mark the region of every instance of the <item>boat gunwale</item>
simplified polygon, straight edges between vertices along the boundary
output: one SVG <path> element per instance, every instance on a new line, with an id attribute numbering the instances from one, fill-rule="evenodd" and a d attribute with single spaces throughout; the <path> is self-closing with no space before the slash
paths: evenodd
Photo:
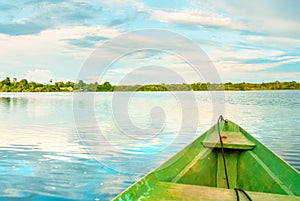
<path id="1" fill-rule="evenodd" d="M 216 124 L 215 124 L 198 136 L 193 140 L 175 153 L 165 161 L 157 167 L 139 179 L 123 191 L 118 194 L 113 200 L 123 200 L 122 197 L 125 197 L 128 192 L 135 186 L 141 184 L 147 185 L 148 187 L 148 191 L 152 189 L 154 187 L 157 182 L 164 181 L 158 179 L 155 181 L 148 181 L 148 177 L 152 177 L 150 176 L 156 177 L 155 173 L 163 169 L 164 168 L 168 168 L 170 162 L 171 163 L 175 159 L 180 159 L 184 154 L 187 150 L 193 146 L 193 144 L 200 140 L 201 138 L 205 138 L 204 139 L 212 134 L 216 131 Z M 240 132 L 248 139 L 256 145 L 252 150 L 246 150 L 250 152 L 251 152 L 256 155 L 257 155 L 256 150 L 263 148 L 269 153 L 270 153 L 278 160 L 288 168 L 292 170 L 292 172 L 299 173 L 295 168 L 288 163 L 262 143 L 258 140 L 251 134 L 249 133 L 239 125 L 227 119 L 225 120 L 230 123 L 232 127 L 238 128 L 239 132 Z M 202 145 L 201 149 L 205 149 L 209 150 L 210 149 L 216 149 L 214 148 L 209 148 L 205 147 Z M 196 153 L 196 155 L 187 163 L 191 163 L 193 160 L 197 155 Z M 299 196 L 297 195 L 288 193 L 287 195 L 295 196 Z M 224 124 L 226 124 L 222 122 L 222 126 L 223 124 L 222 131 L 224 128 Z M 146 190 L 143 194 L 147 193 Z M 126 197 L 125 200 L 129 200 Z"/>

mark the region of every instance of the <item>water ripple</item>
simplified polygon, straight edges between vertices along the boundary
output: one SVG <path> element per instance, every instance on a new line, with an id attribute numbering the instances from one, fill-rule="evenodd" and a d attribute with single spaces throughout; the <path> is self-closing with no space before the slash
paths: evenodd
<path id="1" fill-rule="evenodd" d="M 162 130 L 156 135 L 144 135 L 141 141 L 124 135 L 115 124 L 110 106 L 113 96 L 109 93 L 101 93 L 95 94 L 95 114 L 98 124 L 94 125 L 88 121 L 89 116 L 85 117 L 87 121 L 78 129 L 74 123 L 73 114 L 73 95 L 69 93 L 45 93 L 41 94 L 25 93 L 0 93 L 0 138 L 0 200 L 7 198 L 15 199 L 52 200 L 109 200 L 145 174 L 160 164 L 197 136 L 210 127 L 213 107 L 210 92 L 195 92 L 198 103 L 198 108 L 188 108 L 192 110 L 198 110 L 200 115 L 198 132 L 194 133 L 188 126 L 183 128 L 183 135 L 178 135 L 181 123 L 181 107 L 173 96 L 166 93 L 152 93 L 144 93 L 136 94 L 129 107 L 130 118 L 135 125 L 140 128 L 147 128 L 151 125 L 149 109 L 158 106 L 165 110 L 166 119 Z M 236 122 L 298 170 L 300 170 L 300 138 L 299 134 L 300 126 L 300 91 L 261 91 L 257 92 L 226 92 L 226 117 Z M 87 106 L 83 98 L 79 109 L 84 111 Z M 101 129 L 101 137 L 98 136 Z M 77 133 L 81 131 L 81 137 Z"/>

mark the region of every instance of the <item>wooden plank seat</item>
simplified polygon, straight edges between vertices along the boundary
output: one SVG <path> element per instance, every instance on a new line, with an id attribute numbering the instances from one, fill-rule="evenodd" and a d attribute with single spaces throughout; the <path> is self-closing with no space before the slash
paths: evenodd
<path id="1" fill-rule="evenodd" d="M 256 145 L 256 144 L 252 142 L 248 139 L 240 132 L 222 132 L 221 135 L 223 144 L 223 148 L 230 149 L 236 149 L 249 150 L 253 149 Z M 219 136 L 217 133 L 213 133 L 201 142 L 203 145 L 203 146 L 211 148 L 221 148 L 221 144 L 219 140 Z"/>

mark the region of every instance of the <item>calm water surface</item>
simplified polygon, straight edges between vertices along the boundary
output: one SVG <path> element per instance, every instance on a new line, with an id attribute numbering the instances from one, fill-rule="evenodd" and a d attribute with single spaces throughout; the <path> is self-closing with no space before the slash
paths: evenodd
<path id="1" fill-rule="evenodd" d="M 128 117 L 114 114 L 114 109 L 122 106 L 112 107 L 113 93 L 84 93 L 76 95 L 77 103 L 73 104 L 74 94 L 70 93 L 0 93 L 0 200 L 14 199 L 37 200 L 109 200 L 145 174 L 160 164 L 212 125 L 212 116 L 213 106 L 209 92 L 196 92 L 197 106 L 187 107 L 191 112 L 197 110 L 199 115 L 197 132 L 192 129 L 193 116 L 189 121 L 182 122 L 182 105 L 174 94 L 168 93 L 147 92 L 145 93 L 135 93 L 131 98 L 128 104 Z M 254 92 L 226 92 L 225 116 L 240 125 L 298 170 L 300 170 L 300 91 L 256 91 Z M 93 95 L 94 105 L 86 99 Z M 118 95 L 126 97 L 126 92 Z M 87 113 L 92 108 L 94 114 Z M 182 96 L 186 92 L 180 92 Z"/>

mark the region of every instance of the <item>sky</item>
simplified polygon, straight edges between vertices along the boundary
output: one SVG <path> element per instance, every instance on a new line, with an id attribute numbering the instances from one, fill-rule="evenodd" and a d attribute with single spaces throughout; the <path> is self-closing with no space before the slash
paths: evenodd
<path id="1" fill-rule="evenodd" d="M 155 29 L 177 34 L 188 39 L 200 47 L 209 58 L 222 82 L 265 82 L 278 80 L 283 81 L 300 81 L 300 0 L 264 0 L 255 2 L 242 0 L 175 0 L 171 1 L 153 0 L 37 0 L 23 0 L 7 1 L 1 0 L 0 5 L 0 79 L 7 77 L 20 79 L 25 78 L 31 81 L 49 83 L 50 79 L 54 81 L 74 81 L 78 80 L 81 70 L 94 52 L 123 34 L 146 29 Z M 151 46 L 150 41 L 144 43 L 145 49 L 138 49 L 132 52 L 122 52 L 122 47 L 126 42 L 131 42 L 129 37 L 115 49 L 121 56 L 113 60 L 102 76 L 96 75 L 88 81 L 108 81 L 114 84 L 125 83 L 127 77 L 131 74 L 130 84 L 148 82 L 155 77 L 157 82 L 166 83 L 175 82 L 168 74 L 170 70 L 180 77 L 179 81 L 190 83 L 201 81 L 212 81 L 196 72 L 190 64 L 189 59 L 175 53 L 161 49 L 147 49 L 147 45 Z M 171 38 L 163 38 L 155 43 L 163 43 L 169 40 L 177 47 L 184 49 L 186 45 Z M 142 44 L 147 38 L 137 42 Z"/>

